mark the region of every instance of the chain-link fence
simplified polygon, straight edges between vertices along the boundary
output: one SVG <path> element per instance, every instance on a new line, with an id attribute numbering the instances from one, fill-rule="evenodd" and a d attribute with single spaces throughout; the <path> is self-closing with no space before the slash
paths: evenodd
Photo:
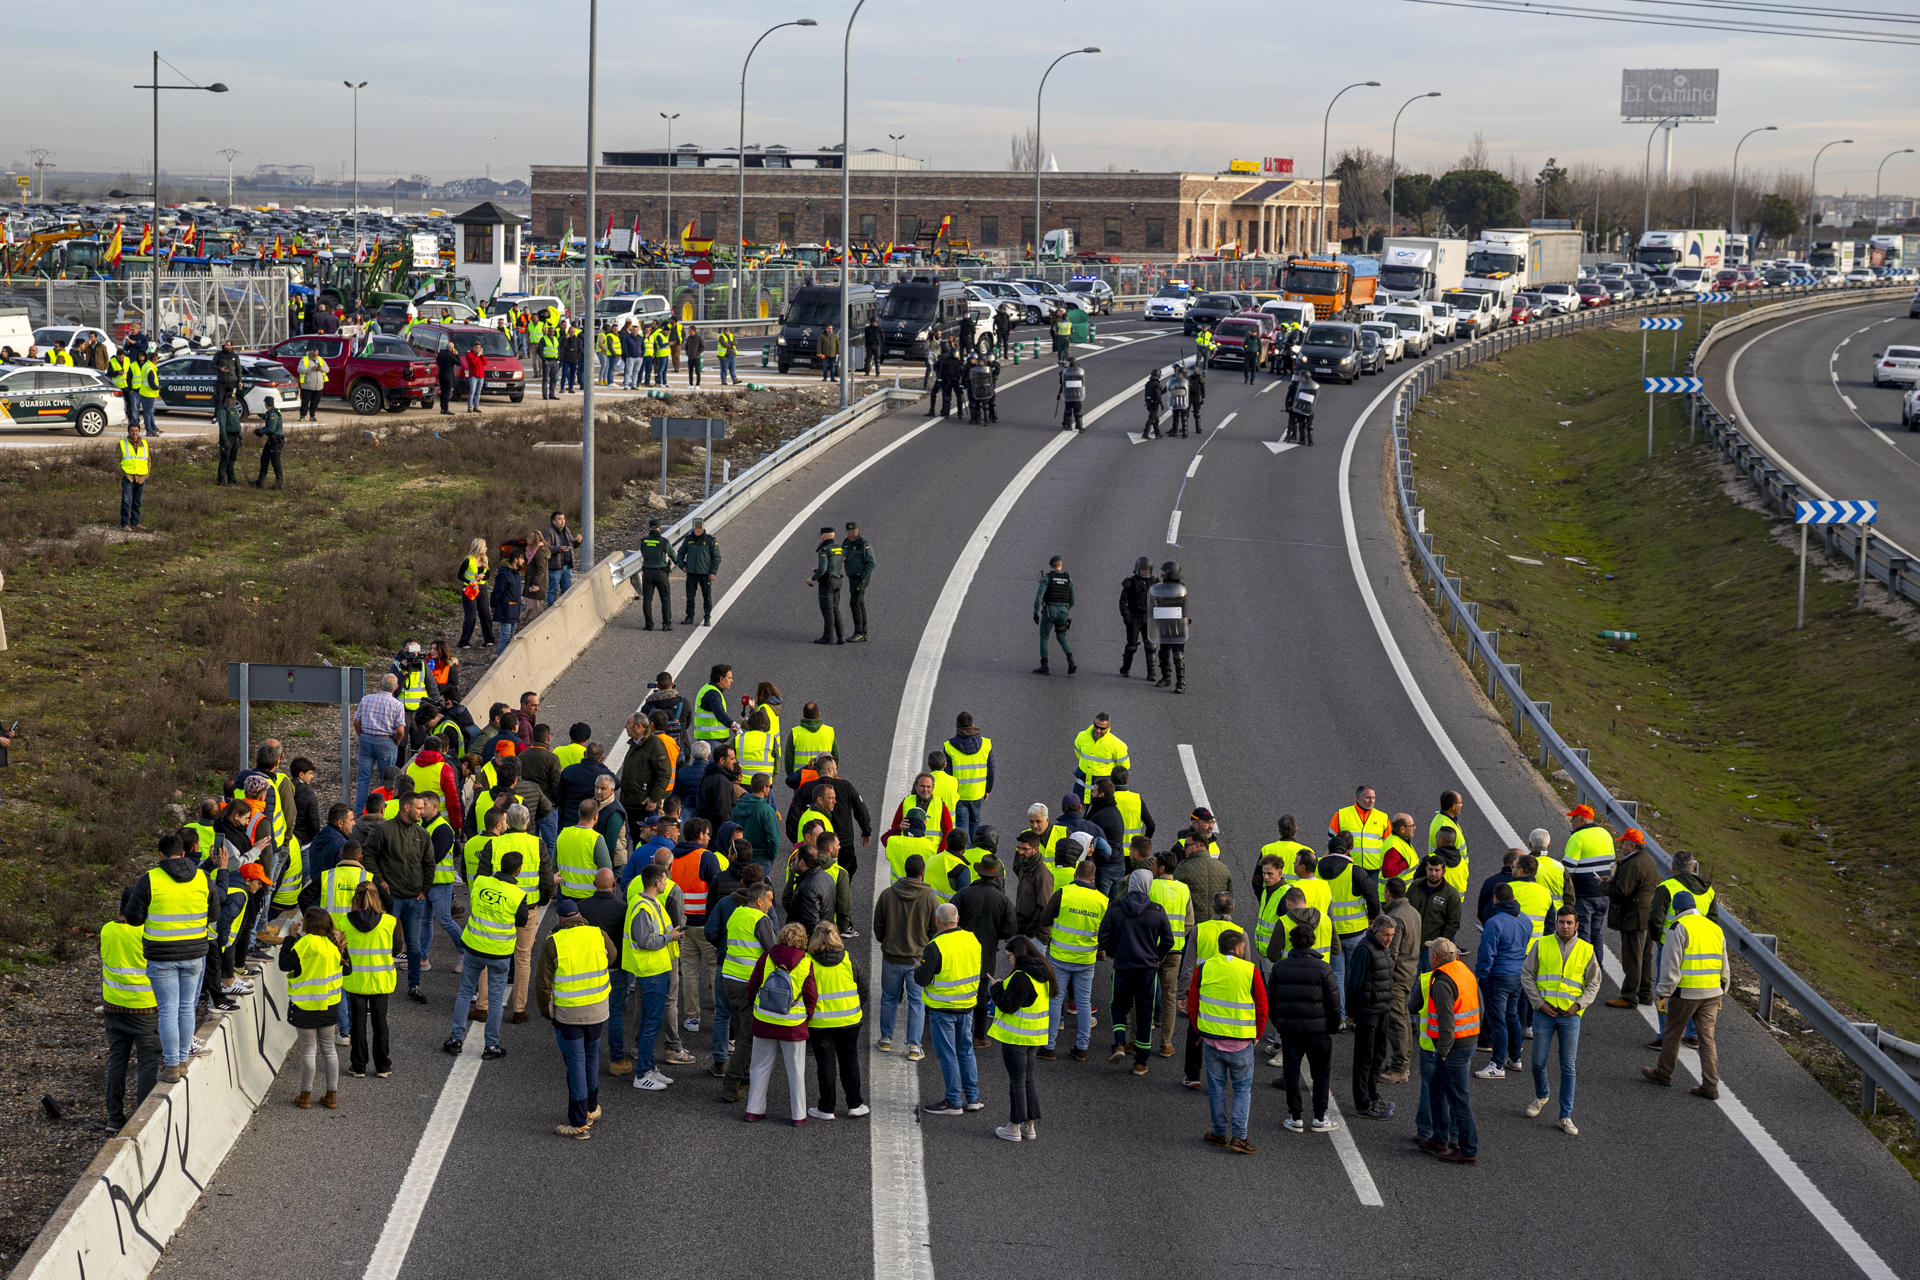
<path id="1" fill-rule="evenodd" d="M 219 276 L 162 276 L 160 282 L 160 335 L 205 338 L 215 343 L 230 339 L 241 349 L 260 349 L 289 337 L 289 282 L 285 271 Z M 152 304 L 152 279 L 138 276 L 129 280 L 16 280 L 0 284 L 0 307 L 25 306 L 33 325 L 77 325 L 97 327 L 117 340 L 136 319 L 153 332 L 148 313 Z"/>

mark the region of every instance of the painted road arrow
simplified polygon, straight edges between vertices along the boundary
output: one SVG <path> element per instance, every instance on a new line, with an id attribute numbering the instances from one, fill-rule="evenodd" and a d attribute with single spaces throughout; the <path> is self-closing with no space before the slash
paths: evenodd
<path id="1" fill-rule="evenodd" d="M 1296 442 L 1283 441 L 1268 442 L 1262 441 L 1265 448 L 1271 453 L 1277 455 L 1286 451 L 1300 447 Z"/>
<path id="2" fill-rule="evenodd" d="M 1871 524 L 1877 522 L 1877 501 L 1853 500 L 1818 500 L 1796 502 L 1796 523 L 1817 525 L 1840 524 Z"/>

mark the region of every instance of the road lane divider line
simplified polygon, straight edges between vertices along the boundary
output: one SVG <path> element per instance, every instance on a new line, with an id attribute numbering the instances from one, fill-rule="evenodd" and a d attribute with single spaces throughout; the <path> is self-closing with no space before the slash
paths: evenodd
<path id="1" fill-rule="evenodd" d="M 413 1239 L 481 1067 L 478 1054 L 456 1058 L 414 1152 L 364 1274 L 364 1280 L 399 1280 Z M 504 991 L 494 991 L 494 999 L 504 999 Z"/>
<path id="2" fill-rule="evenodd" d="M 918 1122 L 919 1090 L 917 1069 L 900 1054 L 872 1054 L 868 1080 L 873 1273 L 876 1280 L 933 1280 L 930 1218 L 922 1136 Z M 903 688 L 889 759 L 886 794 L 906 794 L 923 758 L 934 692 L 960 611 L 991 544 L 1020 499 L 1056 456 L 1083 433 L 1056 433 L 1006 484 L 964 544 L 927 620 Z M 1143 377 L 1084 416 L 1089 426 L 1139 393 L 1146 383 Z M 869 974 L 879 974 L 884 960 L 878 937 L 871 937 Z M 884 888 L 885 858 L 872 859 L 875 895 Z M 868 1033 L 875 1042 L 881 1033 L 877 1016 L 868 1020 Z"/>
<path id="3" fill-rule="evenodd" d="M 1407 374 L 1384 387 L 1361 413 L 1347 435 L 1341 456 L 1337 482 L 1342 525 L 1350 568 L 1380 644 L 1420 722 L 1497 835 L 1509 847 L 1524 847 L 1523 841 L 1433 711 L 1385 617 L 1367 573 L 1358 536 L 1351 493 L 1352 462 L 1360 434 L 1381 403 L 1395 393 Z M 1719 1109 L 1763 1161 L 1862 1273 L 1874 1280 L 1898 1280 L 1895 1273 L 1723 1082 Z M 1617 986 L 1622 972 L 1612 954 L 1602 951 L 1602 965 Z M 1641 1013 L 1651 1024 L 1652 1014 L 1643 1007 Z M 1727 382 L 1733 382 L 1730 362 Z"/>
<path id="4" fill-rule="evenodd" d="M 1182 514 L 1176 507 L 1171 514 L 1166 537 L 1166 544 L 1172 546 L 1178 546 L 1178 535 Z"/>
<path id="5" fill-rule="evenodd" d="M 1192 460 L 1186 473 L 1186 478 L 1191 479 L 1198 469 L 1203 459 L 1204 454 L 1196 454 Z"/>
<path id="6" fill-rule="evenodd" d="M 1182 743 L 1177 745 L 1177 754 L 1195 808 L 1211 808 L 1211 807 L 1198 766 L 1194 748 L 1189 744 Z"/>

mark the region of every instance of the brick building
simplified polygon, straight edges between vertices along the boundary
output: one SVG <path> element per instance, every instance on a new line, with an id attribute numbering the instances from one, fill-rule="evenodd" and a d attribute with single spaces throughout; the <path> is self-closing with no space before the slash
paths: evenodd
<path id="1" fill-rule="evenodd" d="M 1227 173 L 1051 172 L 1042 175 L 1042 231 L 1070 228 L 1081 248 L 1142 258 L 1205 252 L 1236 242 L 1247 252 L 1307 251 L 1321 195 L 1316 180 Z M 952 216 L 951 236 L 982 250 L 1022 255 L 1034 235 L 1034 177 L 1011 171 L 944 171 L 894 166 L 890 153 L 856 153 L 851 176 L 851 219 L 854 239 L 912 245 L 919 230 Z M 649 239 L 667 238 L 692 220 L 699 235 L 727 245 L 739 233 L 735 221 L 738 176 L 733 151 L 708 152 L 682 148 L 669 170 L 666 152 L 605 152 L 597 177 L 598 227 L 637 227 Z M 751 243 L 842 242 L 840 197 L 842 176 L 837 153 L 780 153 L 775 164 L 750 148 L 746 180 L 744 237 Z M 537 166 L 532 169 L 532 236 L 552 244 L 571 228 L 586 235 L 584 166 Z M 1338 208 L 1338 182 L 1328 182 L 1328 217 L 1333 222 Z M 672 185 L 672 222 L 668 222 L 668 178 Z"/>

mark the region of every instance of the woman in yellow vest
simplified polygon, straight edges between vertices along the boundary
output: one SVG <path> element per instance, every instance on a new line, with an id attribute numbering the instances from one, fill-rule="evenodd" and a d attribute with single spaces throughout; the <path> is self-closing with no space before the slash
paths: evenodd
<path id="1" fill-rule="evenodd" d="M 129 1116 L 124 1104 L 128 1061 L 137 1055 L 136 1110 L 158 1082 L 161 1060 L 157 999 L 147 972 L 142 926 L 128 924 L 124 912 L 102 927 L 100 938 L 103 1010 L 109 1050 L 107 1070 L 107 1121 L 113 1129 L 123 1128 Z"/>
<path id="2" fill-rule="evenodd" d="M 476 537 L 470 541 L 467 553 L 460 566 L 459 575 L 463 606 L 463 623 L 458 648 L 467 649 L 477 624 L 485 645 L 493 646 L 492 618 L 489 599 L 490 564 L 486 539 Z"/>
<path id="3" fill-rule="evenodd" d="M 828 1122 L 836 1119 L 838 1092 L 844 1089 L 850 1117 L 864 1117 L 870 1112 L 865 1100 L 859 1053 L 866 975 L 846 951 L 841 934 L 831 921 L 821 921 L 814 926 L 808 950 L 819 999 L 808 1019 L 809 1038 L 819 1079 L 818 1104 L 808 1108 L 807 1116 Z"/>
<path id="4" fill-rule="evenodd" d="M 611 969 L 621 962 L 621 951 L 605 931 L 583 918 L 576 900 L 562 897 L 557 904 L 555 928 L 541 945 L 535 963 L 534 985 L 537 1008 L 552 1024 L 566 1066 L 568 1082 L 567 1119 L 554 1130 L 558 1135 L 584 1141 L 591 1136 L 590 1126 L 601 1114 L 598 1085 L 600 1044 L 610 1013 Z"/>
<path id="5" fill-rule="evenodd" d="M 1050 996 L 1058 984 L 1057 976 L 1045 953 L 1027 936 L 1015 936 L 1006 947 L 1013 965 L 1009 975 L 991 986 L 992 1019 L 987 1036 L 999 1042 L 1009 1085 L 1010 1122 L 995 1129 L 996 1136 L 1008 1141 L 1036 1140 L 1039 1103 L 1035 1071 L 1037 1050 L 1048 1041 Z"/>
<path id="6" fill-rule="evenodd" d="M 378 887 L 372 880 L 365 880 L 353 891 L 352 906 L 340 931 L 350 970 L 342 981 L 350 1011 L 350 1057 L 348 1075 L 364 1079 L 370 1062 L 377 1077 L 384 1079 L 392 1074 L 388 1025 L 388 1002 L 397 985 L 397 971 L 393 951 L 396 918 L 384 912 Z"/>
<path id="7" fill-rule="evenodd" d="M 791 921 L 778 932 L 775 943 L 756 963 L 747 983 L 747 997 L 750 1004 L 752 1048 L 746 1118 L 749 1122 L 764 1120 L 770 1079 L 777 1058 L 784 1067 L 788 1087 L 791 1124 L 798 1128 L 806 1123 L 804 1056 L 810 1021 L 818 1006 L 818 987 L 811 958 L 807 955 L 808 935 L 805 926 Z"/>
<path id="8" fill-rule="evenodd" d="M 292 935 L 282 942 L 277 965 L 287 976 L 290 1025 L 295 1028 L 301 1060 L 300 1088 L 293 1105 L 310 1110 L 319 1063 L 324 1063 L 325 1092 L 321 1104 L 330 1109 L 337 1109 L 339 1068 L 335 1034 L 345 975 L 351 963 L 343 953 L 344 938 L 324 908 L 310 907 Z"/>

